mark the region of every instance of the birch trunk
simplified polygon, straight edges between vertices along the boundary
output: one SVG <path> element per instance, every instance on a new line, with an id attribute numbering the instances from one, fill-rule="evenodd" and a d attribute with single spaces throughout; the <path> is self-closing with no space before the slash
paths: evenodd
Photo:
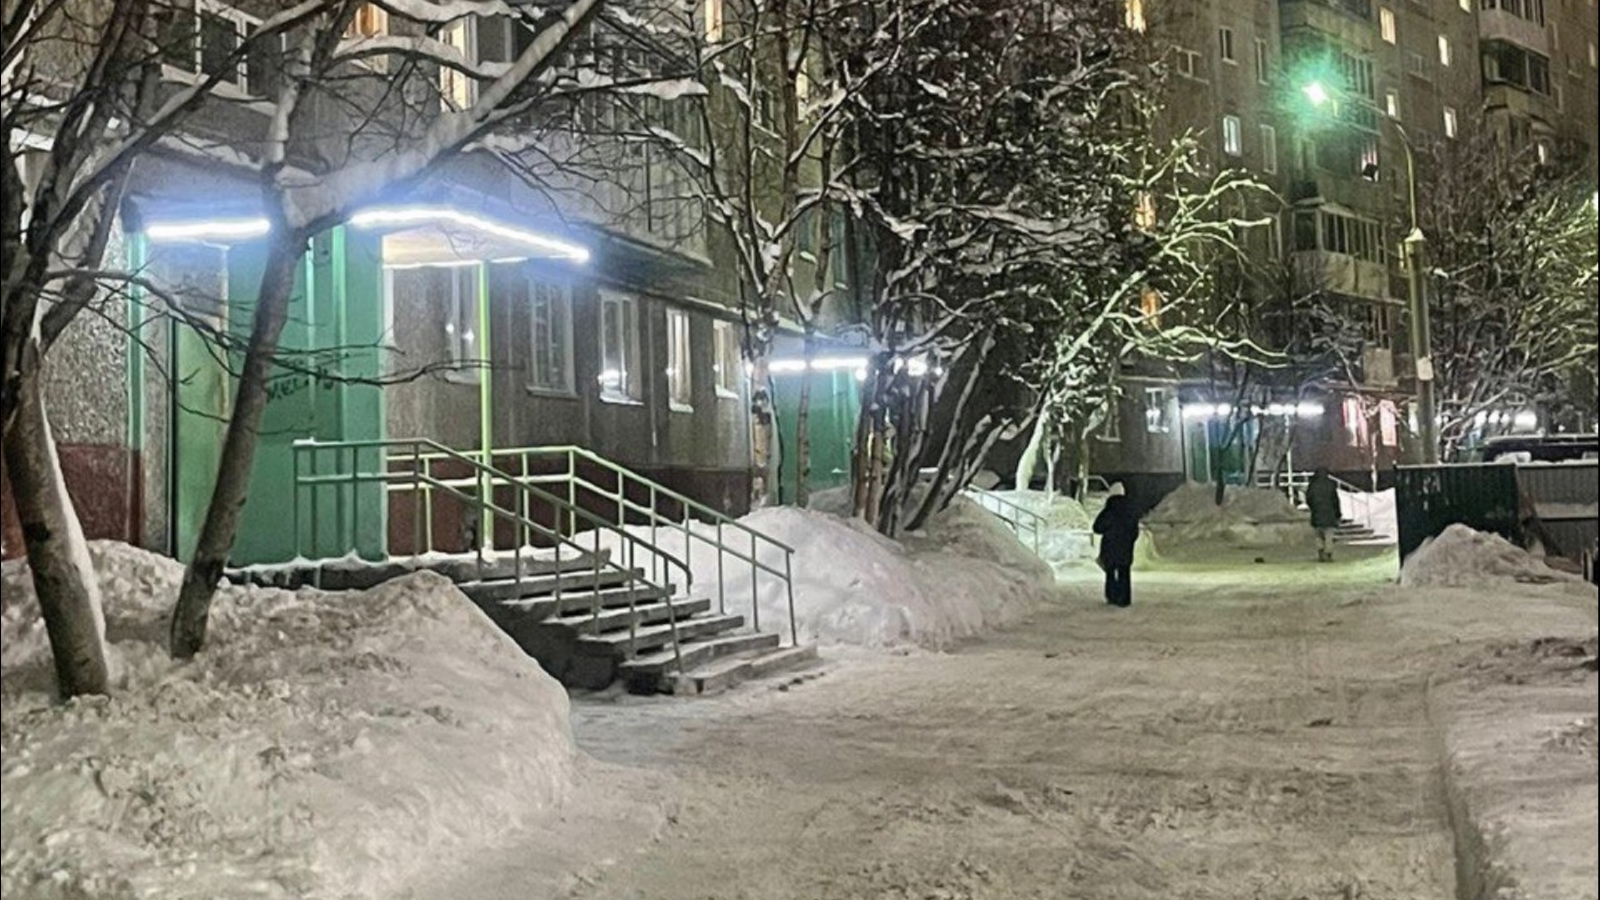
<path id="1" fill-rule="evenodd" d="M 33 583 L 52 651 L 59 693 L 63 698 L 107 692 L 109 679 L 104 640 L 104 619 L 98 580 L 90 562 L 83 533 L 64 483 L 35 366 L 30 373 L 15 383 L 13 426 L 3 442 L 6 470 L 22 532 Z M 23 352 L 37 353 L 37 343 L 29 343 Z"/>
<path id="2" fill-rule="evenodd" d="M 812 390 L 812 362 L 815 352 L 815 336 L 808 328 L 804 338 L 803 368 L 800 374 L 801 382 L 796 416 L 795 465 L 795 504 L 803 508 L 808 506 L 810 497 L 809 480 L 811 472 L 811 443 L 809 429 L 809 419 Z"/>
<path id="3" fill-rule="evenodd" d="M 752 459 L 751 508 L 756 509 L 766 506 L 770 498 L 774 437 L 774 416 L 767 354 L 763 352 L 752 359 L 751 392 L 751 437 Z"/>
<path id="4" fill-rule="evenodd" d="M 217 479 L 193 556 L 187 568 L 171 624 L 171 653 L 178 660 L 191 658 L 205 646 L 209 609 L 238 530 L 242 510 L 246 503 L 260 423 L 266 402 L 267 380 L 284 326 L 298 266 L 306 245 L 300 240 L 277 240 L 269 247 L 251 333 L 219 463 Z"/>

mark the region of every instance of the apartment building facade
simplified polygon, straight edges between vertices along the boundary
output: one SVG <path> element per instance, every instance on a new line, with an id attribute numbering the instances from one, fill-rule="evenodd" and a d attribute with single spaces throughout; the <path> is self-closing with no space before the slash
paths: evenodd
<path id="1" fill-rule="evenodd" d="M 322 552 L 292 527 L 297 441 L 426 438 L 465 452 L 540 445 L 582 445 L 716 508 L 740 512 L 750 500 L 749 388 L 739 354 L 740 329 L 730 265 L 684 184 L 684 173 L 658 147 L 609 147 L 604 178 L 539 183 L 489 153 L 465 153 L 418 189 L 367 209 L 315 239 L 299 270 L 280 362 L 271 377 L 248 506 L 234 562 L 284 560 L 298 552 Z M 116 298 L 69 329 L 46 362 L 47 398 L 69 490 L 90 537 L 121 539 L 183 558 L 191 551 L 208 502 L 233 391 L 235 352 L 219 348 L 217 335 L 248 333 L 264 250 L 260 189 L 249 172 L 202 148 L 231 144 L 266 127 L 265 68 L 250 60 L 184 134 L 138 161 L 111 258 L 147 274 L 150 291 L 183 307 L 177 316 L 162 314 L 153 295 Z M 260 19 L 249 11 L 200 0 L 167 24 L 162 76 L 176 87 L 191 80 Z M 360 550 L 372 556 L 410 541 L 409 504 L 393 505 L 375 485 L 351 492 L 349 511 Z M 478 63 L 509 62 L 526 45 L 527 29 L 510 19 L 467 17 L 448 24 L 435 35 Z M 478 86 L 459 72 L 435 74 L 439 105 L 466 106 Z M 356 17 L 357 37 L 385 38 L 389 18 L 372 7 Z M 645 111 L 673 128 L 686 121 L 669 100 L 649 98 Z M 373 70 L 350 78 L 351 91 L 383 92 L 386 73 Z M 471 522 L 460 521 L 461 533 L 434 534 L 437 549 L 469 546 Z M 22 544 L 6 501 L 5 554 L 20 554 Z M 329 142 L 349 138 L 328 126 Z M 31 136 L 41 152 L 51 136 Z"/>
<path id="2" fill-rule="evenodd" d="M 1386 482 L 1384 470 L 1415 455 L 1415 368 L 1409 347 L 1408 274 L 1401 241 L 1413 229 L 1412 195 L 1424 206 L 1436 148 L 1488 128 L 1513 152 L 1583 159 L 1593 180 L 1597 148 L 1596 5 L 1592 0 L 1129 0 L 1129 26 L 1148 30 L 1172 74 L 1160 129 L 1168 134 L 1194 129 L 1210 167 L 1247 169 L 1282 199 L 1266 227 L 1240 238 L 1252 257 L 1285 260 L 1303 291 L 1321 290 L 1361 337 L 1344 372 L 1271 399 L 1237 442 L 1226 439 L 1229 387 L 1201 374 L 1134 365 L 1106 428 L 1090 439 L 1090 471 L 1132 484 L 1153 497 L 1182 480 L 1210 480 L 1220 467 L 1230 479 L 1244 478 L 1250 459 L 1281 458 L 1291 470 L 1326 467 L 1357 483 Z M 1219 468 L 1215 453 L 1230 455 Z"/>

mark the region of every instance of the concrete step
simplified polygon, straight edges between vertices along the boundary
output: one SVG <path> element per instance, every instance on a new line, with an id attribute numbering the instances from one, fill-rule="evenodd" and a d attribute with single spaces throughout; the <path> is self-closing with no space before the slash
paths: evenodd
<path id="1" fill-rule="evenodd" d="M 702 695 L 722 691 L 742 682 L 779 672 L 807 666 L 818 659 L 817 648 L 812 644 L 761 651 L 743 651 L 715 659 L 695 667 L 680 675 L 670 667 L 660 680 L 661 691 L 677 695 Z"/>
<path id="2" fill-rule="evenodd" d="M 639 628 L 631 633 L 627 628 L 601 634 L 586 634 L 578 638 L 576 650 L 581 654 L 624 660 L 638 656 L 641 652 L 667 647 L 670 656 L 670 645 L 674 638 L 674 630 L 669 624 L 658 624 Z M 739 615 L 705 615 L 678 622 L 676 629 L 676 637 L 680 643 L 734 629 L 743 625 L 744 619 Z"/>
<path id="3" fill-rule="evenodd" d="M 592 613 L 597 603 L 601 609 L 625 609 L 632 606 L 665 600 L 675 595 L 676 589 L 674 585 L 654 586 L 646 583 L 632 588 L 617 586 L 605 589 L 598 593 L 580 586 L 563 592 L 559 600 L 551 595 L 509 599 L 498 602 L 491 615 L 538 621 L 553 617 Z"/>
<path id="4" fill-rule="evenodd" d="M 589 610 L 544 618 L 543 625 L 569 628 L 581 634 L 598 634 L 627 628 L 634 623 L 645 626 L 669 622 L 669 615 L 675 615 L 680 624 L 694 616 L 709 611 L 712 602 L 709 597 L 643 604 L 631 610 L 626 607 L 603 609 L 597 619 Z"/>
<path id="5" fill-rule="evenodd" d="M 491 580 L 471 580 L 457 583 L 462 592 L 482 606 L 514 600 L 551 595 L 559 589 L 564 593 L 580 593 L 587 597 L 592 595 L 597 587 L 602 591 L 627 584 L 630 580 L 642 577 L 642 570 L 635 570 L 631 573 L 622 570 L 605 568 L 596 572 L 592 570 L 536 577 L 525 577 L 519 581 L 510 578 Z"/>
<path id="6" fill-rule="evenodd" d="M 714 659 L 740 653 L 765 651 L 777 649 L 782 640 L 777 633 L 761 632 L 749 632 L 684 642 L 678 646 L 686 673 Z M 670 675 L 676 675 L 677 660 L 671 646 L 621 662 L 616 668 L 616 676 L 624 679 L 630 691 L 645 693 L 657 693 L 662 692 L 664 679 Z"/>

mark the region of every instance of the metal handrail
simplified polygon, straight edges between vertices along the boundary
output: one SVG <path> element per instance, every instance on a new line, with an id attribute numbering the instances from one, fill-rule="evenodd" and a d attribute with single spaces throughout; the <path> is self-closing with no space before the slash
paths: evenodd
<path id="1" fill-rule="evenodd" d="M 651 531 L 651 545 L 656 541 L 656 529 L 665 527 L 679 531 L 685 536 L 685 562 L 692 563 L 694 540 L 717 549 L 717 596 L 719 612 L 726 612 L 724 559 L 729 556 L 750 566 L 752 594 L 751 628 L 759 630 L 759 574 L 763 571 L 781 580 L 786 596 L 791 646 L 799 646 L 792 573 L 793 548 L 707 505 L 645 477 L 592 451 L 573 445 L 497 448 L 492 453 L 498 458 L 516 457 L 522 483 L 566 484 L 569 502 L 576 507 L 579 488 L 611 502 L 617 512 L 616 527 L 624 527 L 629 511 L 645 516 Z M 576 464 L 581 457 L 616 476 L 616 483 L 608 489 L 582 476 Z M 528 462 L 539 457 L 565 460 L 565 472 L 550 474 L 530 473 Z M 784 555 L 782 570 L 759 559 L 758 544 L 769 545 Z M 658 507 L 663 497 L 677 504 L 685 515 L 682 522 L 662 515 Z M 724 540 L 724 529 L 740 532 L 749 539 L 748 554 Z M 688 519 L 696 517 L 715 526 L 715 537 L 691 529 Z M 648 503 L 638 503 L 626 496 L 629 484 L 649 493 Z"/>
<path id="2" fill-rule="evenodd" d="M 1032 548 L 1035 555 L 1039 553 L 1040 536 L 1046 525 L 1046 520 L 1032 510 L 994 492 L 974 486 L 970 486 L 964 490 L 976 502 L 1008 524 L 1020 540 L 1026 521 L 1026 527 L 1032 534 Z M 993 503 L 995 508 L 991 509 L 987 503 Z"/>
<path id="3" fill-rule="evenodd" d="M 527 514 L 530 497 L 546 502 L 560 515 L 565 514 L 570 522 L 580 518 L 594 525 L 594 597 L 591 605 L 593 621 L 598 622 L 601 609 L 599 574 L 605 567 L 622 573 L 629 596 L 629 657 L 636 655 L 638 586 L 661 590 L 666 588 L 638 575 L 632 566 L 635 546 L 643 545 L 663 571 L 674 566 L 684 574 L 684 591 L 692 587 L 692 572 L 685 562 L 553 494 L 521 482 L 483 462 L 428 439 L 339 441 L 330 443 L 309 439 L 293 442 L 294 488 L 293 507 L 296 555 L 300 557 L 301 523 L 300 493 L 303 486 L 311 489 L 312 553 L 318 552 L 317 488 L 329 485 L 383 483 L 387 492 L 409 489 L 417 494 L 418 517 L 414 522 L 414 556 L 433 551 L 432 528 L 432 493 L 436 490 L 457 498 L 475 510 L 510 522 L 519 529 L 513 549 L 514 583 L 520 585 L 523 576 L 522 551 L 533 533 L 554 542 L 557 568 L 554 594 L 559 610 L 562 593 L 561 547 L 569 546 L 581 553 L 590 552 L 574 539 L 534 520 Z M 317 475 L 316 454 L 327 451 L 350 454 L 350 474 Z M 444 459 L 463 463 L 479 474 L 479 479 L 449 479 L 436 477 L 431 470 L 432 462 Z M 601 531 L 614 532 L 628 549 L 628 566 L 621 565 L 600 552 Z M 382 472 L 360 472 L 359 455 L 362 450 L 388 450 L 409 447 L 410 453 L 394 455 L 385 452 Z M 683 667 L 674 600 L 670 592 L 662 599 L 666 605 L 676 667 L 681 677 Z M 492 500 L 492 488 L 497 482 L 517 486 L 520 511 L 507 510 Z M 477 535 L 476 550 L 481 565 L 485 542 L 494 550 L 493 529 Z M 351 545 L 357 533 L 359 504 L 351 500 Z M 301 453 L 311 454 L 311 474 L 301 475 Z M 413 463 L 411 471 L 393 471 L 388 466 L 396 461 Z M 338 517 L 341 530 L 344 525 L 342 490 L 336 496 L 341 507 Z M 478 495 L 460 489 L 462 484 L 479 486 Z M 415 529 L 421 529 L 426 538 L 416 541 Z"/>
<path id="4" fill-rule="evenodd" d="M 1304 492 L 1314 473 L 1307 471 L 1292 471 L 1288 472 L 1256 472 L 1256 487 L 1281 488 L 1295 505 L 1302 504 Z M 1362 511 L 1362 519 L 1358 523 L 1368 528 L 1373 528 L 1370 492 L 1351 483 L 1330 474 L 1329 478 L 1339 489 L 1356 497 Z"/>

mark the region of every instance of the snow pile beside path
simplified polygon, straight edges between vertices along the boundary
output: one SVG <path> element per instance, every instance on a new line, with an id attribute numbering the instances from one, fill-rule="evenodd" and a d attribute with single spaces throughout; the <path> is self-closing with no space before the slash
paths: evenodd
<path id="1" fill-rule="evenodd" d="M 1540 559 L 1496 534 L 1480 532 L 1458 522 L 1449 526 L 1438 536 L 1425 540 L 1402 564 L 1400 580 L 1402 586 L 1415 588 L 1430 587 L 1488 587 L 1497 584 L 1573 584 L 1588 588 L 1582 577 L 1552 569 Z"/>
<path id="2" fill-rule="evenodd" d="M 207 650 L 190 665 L 176 666 L 165 656 L 166 618 L 183 570 L 177 563 L 121 545 L 100 542 L 91 549 L 104 586 L 109 640 L 123 663 L 114 695 L 52 704 L 50 663 L 24 565 L 6 565 L 3 662 L 0 666 L 0 746 L 3 750 L 3 892 L 7 897 L 316 898 L 396 897 L 410 878 L 521 826 L 562 797 L 574 777 L 566 693 L 441 575 L 419 573 L 358 594 L 224 587 L 216 597 Z"/>
<path id="3" fill-rule="evenodd" d="M 1226 489 L 1223 505 L 1215 504 L 1215 486 L 1190 482 L 1183 485 L 1167 495 L 1144 519 L 1163 546 L 1202 543 L 1220 543 L 1237 548 L 1254 548 L 1308 543 L 1316 537 L 1309 524 L 1309 515 L 1295 507 L 1284 493 L 1272 489 L 1230 486 Z"/>
<path id="4" fill-rule="evenodd" d="M 1018 542 L 1002 522 L 962 497 L 935 518 L 923 534 L 908 535 L 906 545 L 887 539 L 862 522 L 811 509 L 773 507 L 757 510 L 739 522 L 794 549 L 792 568 L 796 627 L 802 643 L 883 647 L 914 645 L 933 648 L 1015 621 L 1035 604 L 1053 596 L 1054 578 L 1048 567 Z M 754 595 L 760 629 L 790 635 L 788 597 L 781 578 L 760 571 L 753 589 L 749 564 L 727 552 L 720 561 L 726 581 L 722 600 L 726 613 L 743 615 L 750 625 Z M 708 540 L 716 537 L 716 528 L 697 523 L 686 546 L 683 534 L 656 533 L 660 549 L 688 563 L 694 577 L 693 594 L 717 600 L 718 553 Z M 785 554 L 772 544 L 757 542 L 757 556 L 763 564 L 782 573 Z M 744 556 L 749 554 L 749 534 L 724 525 L 723 542 Z M 615 536 L 607 536 L 615 558 L 624 558 Z M 634 565 L 651 571 L 651 561 L 635 557 Z M 649 529 L 629 529 L 645 537 Z"/>

